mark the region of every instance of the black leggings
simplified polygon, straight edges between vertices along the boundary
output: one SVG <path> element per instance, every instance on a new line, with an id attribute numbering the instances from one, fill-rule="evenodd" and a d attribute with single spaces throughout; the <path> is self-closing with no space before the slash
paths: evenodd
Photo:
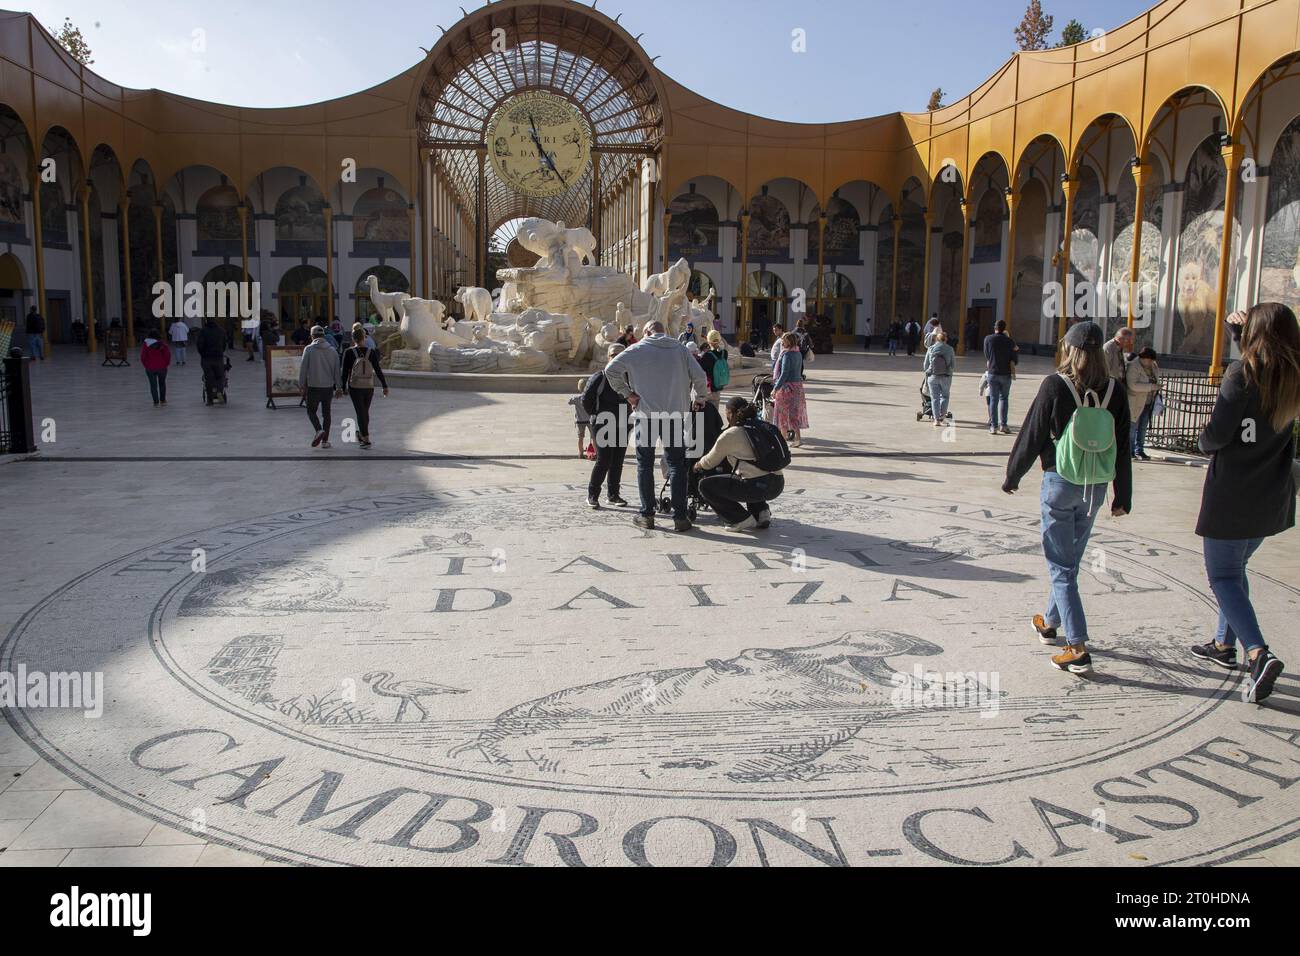
<path id="1" fill-rule="evenodd" d="M 607 481 L 608 497 L 613 498 L 620 496 L 622 472 L 627 451 L 626 446 L 619 446 L 598 444 L 595 462 L 590 476 L 588 492 L 590 497 L 594 498 L 599 496 L 601 485 Z"/>
<path id="2" fill-rule="evenodd" d="M 348 391 L 356 414 L 357 420 L 358 435 L 362 438 L 369 438 L 369 414 L 375 391 L 374 387 L 366 388 L 350 387 Z"/>
<path id="3" fill-rule="evenodd" d="M 730 524 L 737 524 L 749 517 L 757 518 L 766 509 L 766 504 L 779 496 L 784 491 L 784 477 L 780 474 L 773 474 L 751 479 L 745 479 L 729 474 L 704 477 L 699 482 L 699 494 L 712 508 L 717 515 Z"/>

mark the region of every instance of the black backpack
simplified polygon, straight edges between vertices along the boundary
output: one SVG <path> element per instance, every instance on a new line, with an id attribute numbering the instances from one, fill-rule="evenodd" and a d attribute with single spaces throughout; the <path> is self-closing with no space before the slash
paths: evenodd
<path id="1" fill-rule="evenodd" d="M 604 372 L 600 371 L 590 377 L 580 399 L 581 406 L 588 415 L 594 417 L 599 413 L 600 396 L 608 385 Z"/>
<path id="2" fill-rule="evenodd" d="M 741 425 L 749 439 L 754 455 L 752 463 L 756 468 L 766 472 L 778 472 L 790 465 L 792 458 L 785 437 L 777 427 L 771 423 L 756 419 L 749 419 Z"/>

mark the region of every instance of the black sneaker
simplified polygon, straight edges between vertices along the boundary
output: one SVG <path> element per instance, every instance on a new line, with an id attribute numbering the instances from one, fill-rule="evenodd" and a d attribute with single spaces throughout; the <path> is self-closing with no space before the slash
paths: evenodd
<path id="1" fill-rule="evenodd" d="M 690 532 L 693 528 L 693 524 L 688 518 L 674 518 L 674 522 L 673 524 L 675 532 Z"/>
<path id="2" fill-rule="evenodd" d="M 655 524 L 653 515 L 647 515 L 637 514 L 634 518 L 633 522 L 635 526 L 644 530 L 654 530 Z"/>
<path id="3" fill-rule="evenodd" d="M 1215 641 L 1211 641 L 1206 644 L 1193 646 L 1190 650 L 1191 655 L 1200 660 L 1210 662 L 1229 670 L 1235 670 L 1237 666 L 1237 654 L 1235 645 L 1223 649 L 1219 648 Z"/>
<path id="4" fill-rule="evenodd" d="M 1047 627 L 1045 619 L 1042 615 L 1035 615 L 1031 625 L 1042 644 L 1052 646 L 1058 643 L 1057 627 Z"/>
<path id="5" fill-rule="evenodd" d="M 756 515 L 757 527 L 758 530 L 764 530 L 770 527 L 772 518 L 770 509 L 764 508 Z"/>
<path id="6" fill-rule="evenodd" d="M 1243 684 L 1242 695 L 1243 701 L 1249 703 L 1260 703 L 1271 694 L 1275 681 L 1283 671 L 1283 663 L 1266 648 L 1249 664 L 1250 674 Z"/>
<path id="7" fill-rule="evenodd" d="M 608 502 L 611 506 L 622 507 L 628 507 L 629 503 L 624 499 L 616 494 L 607 498 Z"/>
<path id="8" fill-rule="evenodd" d="M 599 510 L 600 506 L 598 497 L 589 495 L 587 499 L 587 503 L 590 508 L 594 510 Z"/>

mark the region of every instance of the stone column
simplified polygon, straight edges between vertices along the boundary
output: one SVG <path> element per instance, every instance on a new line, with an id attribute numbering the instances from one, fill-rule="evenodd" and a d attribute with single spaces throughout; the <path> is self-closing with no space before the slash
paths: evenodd
<path id="1" fill-rule="evenodd" d="M 1244 150 L 1234 139 L 1221 150 L 1226 168 L 1223 233 L 1218 278 L 1216 317 L 1212 355 L 1209 371 L 1210 378 L 1217 381 L 1222 374 L 1224 347 L 1224 328 L 1227 311 L 1228 283 L 1231 273 L 1234 223 Z"/>
<path id="2" fill-rule="evenodd" d="M 45 322 L 44 343 L 44 354 L 48 355 L 50 347 L 50 320 L 47 309 L 44 254 L 43 247 L 40 168 L 34 160 L 29 170 L 29 181 L 31 190 L 33 214 L 32 228 L 33 236 L 33 257 L 37 283 L 37 295 L 40 313 Z"/>
<path id="3" fill-rule="evenodd" d="M 134 348 L 136 341 L 134 318 L 134 311 L 129 226 L 130 200 L 128 194 L 119 201 L 119 211 L 122 251 L 121 260 L 124 279 L 125 300 L 127 314 L 125 318 L 128 342 Z"/>
<path id="4" fill-rule="evenodd" d="M 1128 305 L 1128 328 L 1134 328 L 1136 321 L 1137 289 L 1140 278 L 1144 199 L 1144 189 L 1146 164 L 1129 166 L 1135 182 L 1135 213 L 1132 234 L 1132 244 L 1129 273 Z M 1151 301 L 1146 304 L 1148 308 L 1155 310 L 1156 301 Z M 1154 316 L 1148 316 L 1146 321 L 1151 321 Z"/>
<path id="5" fill-rule="evenodd" d="M 929 321 L 929 299 L 931 268 L 931 252 L 933 244 L 933 238 L 931 232 L 933 221 L 933 213 L 927 208 L 924 215 L 924 248 L 922 286 L 922 325 Z"/>
<path id="6" fill-rule="evenodd" d="M 825 263 L 825 251 L 824 246 L 827 218 L 823 210 L 817 221 L 817 226 L 819 242 L 815 294 L 817 315 L 823 315 L 823 296 L 822 292 Z"/>
<path id="7" fill-rule="evenodd" d="M 958 354 L 965 355 L 972 344 L 966 341 L 966 328 L 968 315 L 969 271 L 971 252 L 970 245 L 974 208 L 966 199 L 961 200 L 963 216 L 963 239 L 961 252 L 960 293 L 957 316 L 958 328 Z"/>
<path id="8" fill-rule="evenodd" d="M 1005 193 L 1008 210 L 1007 240 L 1005 244 L 1005 271 L 1003 313 L 1001 317 L 1007 321 L 1009 333 L 1011 331 L 1012 313 L 1012 297 L 1014 281 L 1016 228 L 1017 212 L 1019 197 L 1012 188 L 1008 187 Z"/>
<path id="9" fill-rule="evenodd" d="M 742 211 L 740 218 L 741 270 L 737 287 L 739 292 L 740 312 L 736 327 L 737 345 L 741 344 L 747 340 L 749 330 L 748 259 L 748 236 L 750 221 L 750 214 L 746 211 Z"/>
<path id="10" fill-rule="evenodd" d="M 897 301 L 900 239 L 903 222 L 901 215 L 895 214 L 893 221 L 893 250 L 891 292 L 891 301 L 889 321 L 891 323 L 897 319 Z"/>
<path id="11" fill-rule="evenodd" d="M 78 191 L 82 232 L 82 257 L 86 315 L 86 323 L 88 331 L 88 351 L 93 352 L 97 350 L 96 336 L 94 331 L 95 323 L 94 294 L 89 209 L 90 187 L 88 183 L 83 183 Z"/>
<path id="12" fill-rule="evenodd" d="M 335 318 L 334 281 L 333 230 L 333 220 L 332 207 L 326 203 L 322 210 L 324 219 L 325 231 L 325 251 L 327 283 L 327 325 L 331 328 Z"/>
<path id="13" fill-rule="evenodd" d="M 1071 317 L 1073 313 L 1073 296 L 1071 288 L 1072 267 L 1071 262 L 1071 243 L 1074 200 L 1078 190 L 1078 178 L 1065 176 L 1061 183 L 1065 201 L 1063 216 L 1064 217 L 1063 240 L 1059 251 L 1062 259 L 1060 280 L 1063 291 L 1062 307 L 1057 326 L 1058 354 Z"/>

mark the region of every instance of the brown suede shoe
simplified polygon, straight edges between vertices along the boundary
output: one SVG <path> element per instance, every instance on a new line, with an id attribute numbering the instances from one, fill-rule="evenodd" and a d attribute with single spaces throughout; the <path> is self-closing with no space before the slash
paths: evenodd
<path id="1" fill-rule="evenodd" d="M 1092 672 L 1091 658 L 1084 645 L 1068 645 L 1062 653 L 1051 658 L 1052 665 L 1061 670 L 1077 674 L 1087 674 Z"/>

